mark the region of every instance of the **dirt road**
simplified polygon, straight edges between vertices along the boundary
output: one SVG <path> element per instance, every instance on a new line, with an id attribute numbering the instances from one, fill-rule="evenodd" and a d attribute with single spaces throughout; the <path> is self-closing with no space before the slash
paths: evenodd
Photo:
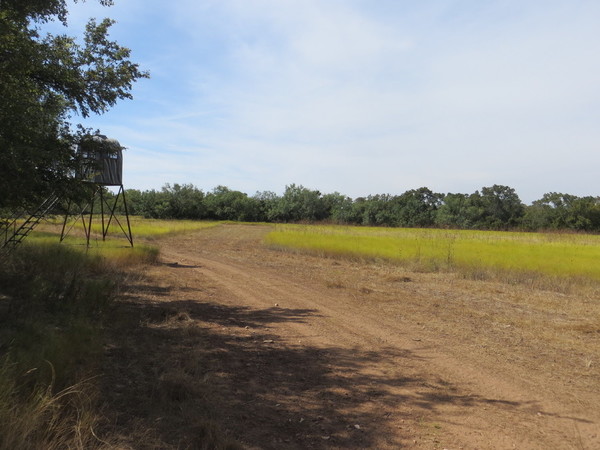
<path id="1" fill-rule="evenodd" d="M 260 245 L 267 226 L 229 225 L 160 241 L 162 264 L 152 267 L 129 290 L 126 303 L 131 308 L 144 307 L 135 324 L 124 319 L 118 330 L 128 329 L 127 336 L 115 333 L 108 363 L 112 371 L 108 400 L 112 407 L 124 410 L 118 422 L 123 435 L 160 439 L 171 446 L 192 447 L 209 433 L 208 421 L 247 448 L 306 448 L 589 449 L 600 448 L 600 380 L 597 366 L 600 329 L 574 334 L 595 310 L 597 299 L 589 299 L 590 310 L 575 318 L 554 306 L 583 300 L 571 296 L 496 283 L 465 280 L 451 274 L 410 273 L 389 264 L 345 261 L 275 251 Z M 572 344 L 558 338 L 555 329 L 574 336 Z"/>

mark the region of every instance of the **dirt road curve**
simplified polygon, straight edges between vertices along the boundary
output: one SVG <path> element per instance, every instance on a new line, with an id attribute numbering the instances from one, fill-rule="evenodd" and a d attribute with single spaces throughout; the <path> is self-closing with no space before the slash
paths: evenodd
<path id="1" fill-rule="evenodd" d="M 249 448 L 306 448 L 589 449 L 600 448 L 600 405 L 597 360 L 585 365 L 581 355 L 567 355 L 549 339 L 541 341 L 519 329 L 519 321 L 560 320 L 522 300 L 533 296 L 548 302 L 555 295 L 493 283 L 463 280 L 451 275 L 409 273 L 390 265 L 336 260 L 278 252 L 263 247 L 260 242 L 269 227 L 230 225 L 166 240 L 161 245 L 162 264 L 151 269 L 132 297 L 154 306 L 146 321 L 156 334 L 146 338 L 157 356 L 169 362 L 155 371 L 171 398 L 199 396 L 220 411 L 213 417 L 223 431 Z M 518 318 L 507 323 L 506 316 Z"/>

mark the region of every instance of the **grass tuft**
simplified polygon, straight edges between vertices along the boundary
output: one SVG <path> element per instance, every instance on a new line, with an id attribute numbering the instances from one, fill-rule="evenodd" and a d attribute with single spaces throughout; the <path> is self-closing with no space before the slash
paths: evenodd
<path id="1" fill-rule="evenodd" d="M 26 379 L 32 372 L 20 373 L 17 365 L 6 359 L 0 365 L 0 448 L 17 450 L 34 448 L 53 449 L 71 448 L 75 449 L 102 448 L 108 444 L 98 438 L 94 430 L 99 421 L 94 408 L 94 400 L 90 395 L 91 390 L 85 381 L 56 392 L 52 383 L 45 386 L 37 384 L 32 390 L 26 383 L 19 386 L 16 380 Z"/>

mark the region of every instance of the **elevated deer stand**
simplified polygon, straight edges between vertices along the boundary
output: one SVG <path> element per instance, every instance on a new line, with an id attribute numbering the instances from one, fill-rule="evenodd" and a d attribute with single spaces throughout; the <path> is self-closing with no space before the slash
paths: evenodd
<path id="1" fill-rule="evenodd" d="M 90 243 L 94 214 L 98 214 L 95 209 L 96 203 L 99 203 L 102 241 L 105 240 L 111 224 L 116 223 L 120 228 L 129 242 L 130 246 L 133 247 L 133 240 L 124 187 L 122 181 L 122 147 L 116 140 L 107 138 L 101 135 L 94 135 L 84 140 L 79 144 L 78 153 L 82 160 L 81 171 L 78 175 L 84 182 L 92 184 L 92 195 L 87 204 L 79 205 L 75 214 L 79 217 L 67 228 L 68 219 L 74 202 L 69 201 L 62 228 L 60 239 L 61 243 L 81 218 L 88 248 Z M 122 196 L 127 228 L 125 228 L 115 213 L 118 201 Z M 105 196 L 105 189 L 109 186 L 119 188 L 111 206 Z"/>

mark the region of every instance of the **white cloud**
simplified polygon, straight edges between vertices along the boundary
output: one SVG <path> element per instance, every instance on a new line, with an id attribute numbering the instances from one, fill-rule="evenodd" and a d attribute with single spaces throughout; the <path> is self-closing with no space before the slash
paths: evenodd
<path id="1" fill-rule="evenodd" d="M 482 2 L 477 1 L 375 2 L 356 0 L 225 0 L 215 1 L 181 0 L 176 2 L 119 0 L 115 6 L 117 38 L 149 65 L 154 77 L 135 89 L 136 100 L 95 121 L 130 147 L 126 169 L 136 187 L 158 187 L 167 182 L 191 182 L 206 189 L 221 184 L 252 193 L 256 190 L 280 190 L 293 181 L 325 192 L 338 191 L 354 196 L 383 192 L 397 193 L 424 185 L 439 191 L 470 192 L 493 183 L 510 184 L 528 202 L 553 189 L 579 194 L 595 184 L 594 163 L 598 163 L 600 99 L 598 50 L 600 46 L 600 4 L 582 1 Z"/>

